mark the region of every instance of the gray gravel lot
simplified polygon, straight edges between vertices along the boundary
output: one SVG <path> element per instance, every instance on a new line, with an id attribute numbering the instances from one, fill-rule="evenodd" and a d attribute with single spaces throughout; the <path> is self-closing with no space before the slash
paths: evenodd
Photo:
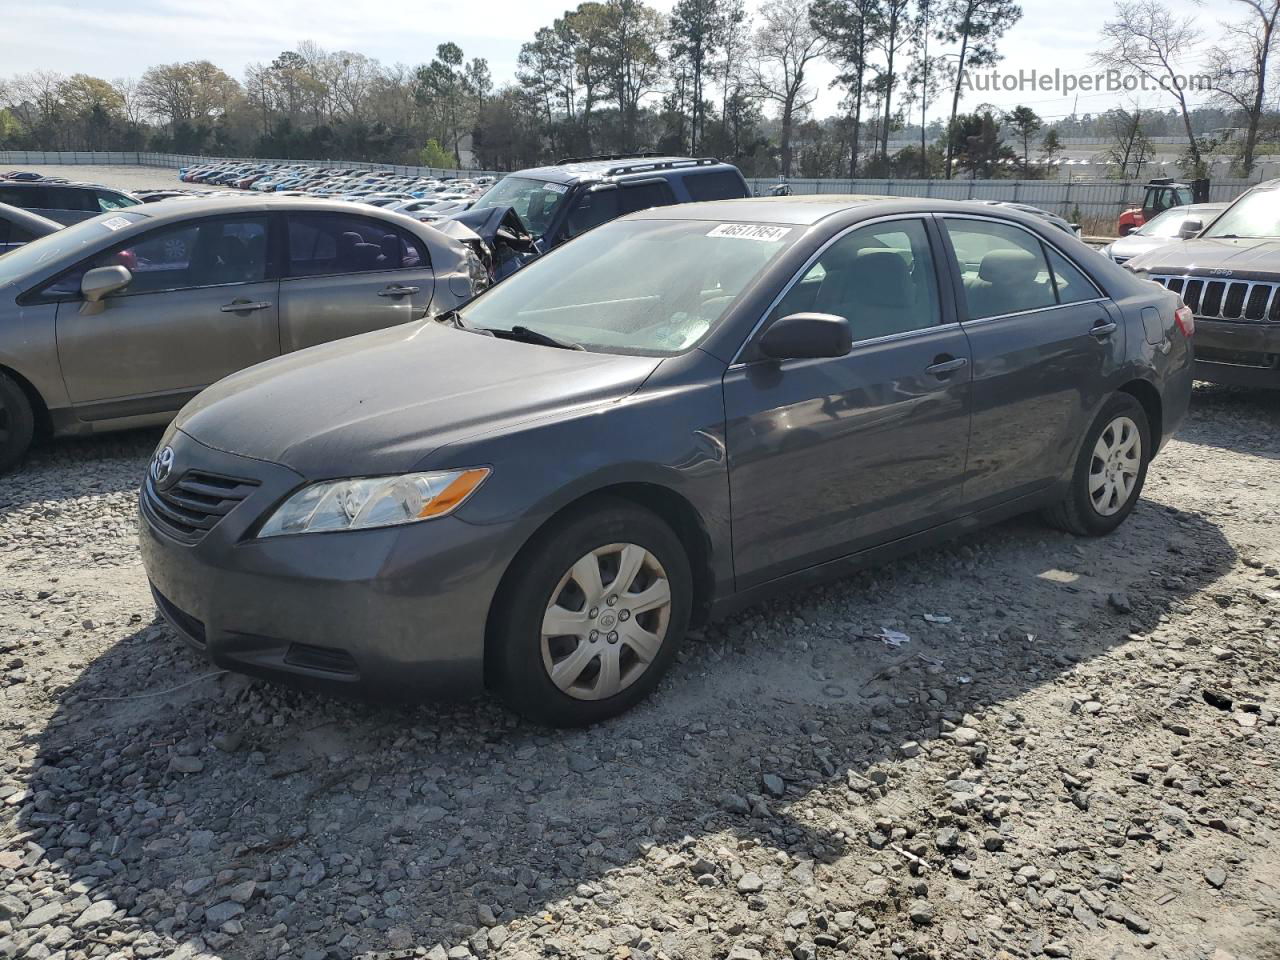
<path id="1" fill-rule="evenodd" d="M 1123 529 L 1105 540 L 1077 540 L 1022 518 L 899 562 L 749 610 L 695 635 L 655 697 L 627 716 L 588 731 L 554 732 L 524 724 L 490 701 L 413 707 L 342 702 L 213 670 L 157 621 L 136 551 L 135 495 L 157 432 L 51 443 L 0 482 L 0 959 L 161 958 L 607 958 L 611 960 L 1062 957 L 1277 960 L 1280 949 L 1280 396 L 1201 387 L 1189 422 L 1153 467 L 1143 501 Z M 897 648 L 874 638 L 886 626 L 911 637 Z"/>
<path id="2" fill-rule="evenodd" d="M 125 190 L 179 188 L 200 186 L 183 184 L 178 178 L 176 169 L 130 165 L 69 165 L 22 165 L 6 167 L 74 180 L 90 182 Z"/>

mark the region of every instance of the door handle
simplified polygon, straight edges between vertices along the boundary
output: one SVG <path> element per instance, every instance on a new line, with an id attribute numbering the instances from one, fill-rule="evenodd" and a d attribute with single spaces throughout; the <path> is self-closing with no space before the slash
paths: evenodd
<path id="1" fill-rule="evenodd" d="M 273 304 L 269 302 L 261 301 L 252 301 L 241 299 L 224 305 L 220 307 L 221 312 L 231 313 L 250 312 L 270 308 Z"/>
<path id="2" fill-rule="evenodd" d="M 378 292 L 377 295 L 385 297 L 397 297 L 419 293 L 419 286 L 391 285 Z"/>
<path id="3" fill-rule="evenodd" d="M 1098 319 L 1090 330 L 1091 335 L 1100 339 L 1108 336 L 1117 330 L 1117 323 L 1108 320 Z"/>
<path id="4" fill-rule="evenodd" d="M 967 365 L 968 361 L 967 357 L 959 357 L 947 359 L 939 357 L 936 362 L 926 368 L 926 372 L 938 377 L 942 377 Z"/>

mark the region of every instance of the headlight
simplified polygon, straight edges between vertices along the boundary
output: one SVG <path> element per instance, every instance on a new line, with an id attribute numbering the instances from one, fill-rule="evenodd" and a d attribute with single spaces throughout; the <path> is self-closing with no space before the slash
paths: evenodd
<path id="1" fill-rule="evenodd" d="M 478 254 L 468 246 L 466 253 L 466 262 L 469 276 L 471 283 L 473 296 L 477 295 L 490 285 L 491 279 L 488 269 Z"/>
<path id="2" fill-rule="evenodd" d="M 365 529 L 411 523 L 444 516 L 462 504 L 490 474 L 488 467 L 465 470 L 419 473 L 388 477 L 360 478 L 319 482 L 301 489 L 277 508 L 257 534 L 261 538 L 287 534 Z"/>

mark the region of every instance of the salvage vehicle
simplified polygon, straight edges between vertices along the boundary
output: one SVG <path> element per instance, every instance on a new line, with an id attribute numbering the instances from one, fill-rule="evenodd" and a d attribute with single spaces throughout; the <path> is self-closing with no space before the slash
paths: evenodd
<path id="1" fill-rule="evenodd" d="M 1179 183 L 1170 178 L 1153 178 L 1146 186 L 1141 205 L 1128 208 L 1120 215 L 1117 226 L 1117 235 L 1124 238 L 1148 221 L 1166 210 L 1176 206 L 1181 206 L 1208 201 L 1208 180 L 1198 180 L 1191 183 Z"/>
<path id="2" fill-rule="evenodd" d="M 44 180 L 31 182 L 17 181 L 0 182 L 0 203 L 22 208 L 62 224 L 72 224 L 95 217 L 104 212 L 124 209 L 141 203 L 137 198 L 121 191 L 95 184 L 64 182 L 56 184 Z"/>
<path id="3" fill-rule="evenodd" d="M 26 210 L 0 203 L 0 256 L 42 236 L 55 232 L 62 228 L 62 224 Z"/>
<path id="4" fill-rule="evenodd" d="M 221 667 L 372 695 L 425 696 L 493 689 L 522 714 L 554 724 L 586 724 L 620 713 L 650 692 L 676 657 L 686 627 L 785 586 L 811 582 L 1022 512 L 1043 509 L 1054 524 L 1083 536 L 1112 532 L 1135 506 L 1151 459 L 1185 416 L 1191 389 L 1190 315 L 1169 292 L 1140 280 L 1040 218 L 980 204 L 938 200 L 813 196 L 665 206 L 611 221 L 547 254 L 450 314 L 304 351 L 234 374 L 195 397 L 163 435 L 140 494 L 142 556 L 160 612 L 189 643 Z"/>
<path id="5" fill-rule="evenodd" d="M 1173 207 L 1161 213 L 1133 232 L 1103 247 L 1100 252 L 1119 264 L 1123 264 L 1133 257 L 1153 250 L 1168 243 L 1173 243 L 1192 238 L 1228 206 L 1224 203 L 1207 203 Z"/>
<path id="6" fill-rule="evenodd" d="M 36 434 L 77 434 L 163 423 L 200 389 L 236 370 L 303 347 L 414 320 L 455 307 L 472 296 L 472 278 L 483 276 L 483 268 L 469 248 L 408 217 L 326 201 L 252 198 L 174 199 L 128 208 L 49 234 L 0 258 L 0 471 L 14 465 Z"/>
<path id="7" fill-rule="evenodd" d="M 668 157 L 647 153 L 564 159 L 551 166 L 523 170 L 504 177 L 475 201 L 467 211 L 449 218 L 473 228 L 493 248 L 494 280 L 500 279 L 556 246 L 622 215 L 644 209 L 691 202 L 750 197 L 750 191 L 738 168 L 713 158 Z M 483 230 L 496 224 L 506 224 L 521 240 L 518 246 L 495 244 L 502 239 Z"/>
<path id="8" fill-rule="evenodd" d="M 1181 229 L 1192 238 L 1131 258 L 1124 266 L 1178 294 L 1195 316 L 1195 378 L 1221 384 L 1258 388 L 1280 388 L 1280 243 L 1280 179 L 1260 183 L 1238 198 L 1207 227 L 1193 218 L 1186 221 Z"/>

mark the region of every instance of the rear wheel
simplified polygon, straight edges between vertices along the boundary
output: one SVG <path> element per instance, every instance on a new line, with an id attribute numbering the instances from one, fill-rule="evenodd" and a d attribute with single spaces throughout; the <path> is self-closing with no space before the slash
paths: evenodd
<path id="1" fill-rule="evenodd" d="M 1080 451 L 1073 473 L 1070 490 L 1064 500 L 1045 511 L 1046 518 L 1052 525 L 1081 536 L 1101 536 L 1117 528 L 1133 509 L 1141 493 L 1152 451 L 1148 421 L 1143 406 L 1131 394 L 1119 393 L 1106 403 L 1093 424 Z"/>
<path id="2" fill-rule="evenodd" d="M 0 472 L 6 471 L 18 463 L 29 448 L 34 433 L 35 419 L 31 404 L 25 392 L 10 376 L 0 372 Z"/>
<path id="3" fill-rule="evenodd" d="M 678 538 L 658 516 L 626 502 L 609 500 L 552 526 L 524 551 L 496 611 L 495 662 L 498 689 L 507 704 L 530 719 L 560 727 L 592 724 L 627 710 L 650 693 L 670 665 L 686 630 L 691 606 L 691 578 L 688 558 Z"/>

